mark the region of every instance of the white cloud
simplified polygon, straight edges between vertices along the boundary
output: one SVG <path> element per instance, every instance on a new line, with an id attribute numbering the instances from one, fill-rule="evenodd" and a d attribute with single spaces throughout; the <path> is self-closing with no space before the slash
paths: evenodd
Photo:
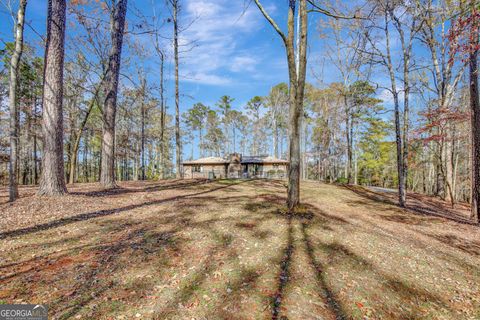
<path id="1" fill-rule="evenodd" d="M 383 88 L 378 95 L 378 99 L 381 99 L 385 105 L 393 105 L 394 101 L 394 98 L 392 93 L 390 90 Z M 403 103 L 403 87 L 400 86 L 400 88 L 397 87 L 397 88 L 399 103 Z"/>
<path id="2" fill-rule="evenodd" d="M 230 67 L 230 70 L 234 72 L 242 72 L 246 71 L 248 72 L 252 72 L 256 69 L 255 68 L 259 62 L 257 57 L 252 56 L 248 55 L 243 55 L 245 56 L 235 56 Z"/>
<path id="3" fill-rule="evenodd" d="M 382 100 L 384 104 L 389 104 L 393 103 L 393 97 L 392 92 L 386 89 L 382 89 L 382 90 L 378 95 L 378 99 Z"/>
<path id="4" fill-rule="evenodd" d="M 213 74 L 199 73 L 195 73 L 183 78 L 182 80 L 186 82 L 198 82 L 202 84 L 211 85 L 227 85 L 231 84 L 231 79 L 219 75 Z"/>
<path id="5" fill-rule="evenodd" d="M 192 25 L 182 33 L 180 41 L 187 48 L 189 43 L 197 44 L 192 50 L 183 54 L 183 70 L 185 81 L 200 82 L 207 84 L 225 84 L 232 83 L 224 72 L 239 72 L 246 71 L 251 72 L 255 70 L 255 66 L 259 63 L 259 59 L 239 49 L 241 40 L 246 36 L 250 35 L 259 28 L 263 20 L 257 8 L 252 5 L 245 9 L 243 1 L 234 2 L 227 0 L 186 0 L 184 18 L 186 24 L 194 20 Z"/>
<path id="6" fill-rule="evenodd" d="M 221 6 L 218 6 L 220 5 L 215 3 L 204 1 L 191 1 L 187 3 L 187 12 L 192 13 L 198 16 L 212 16 L 216 15 L 220 10 L 221 12 Z"/>

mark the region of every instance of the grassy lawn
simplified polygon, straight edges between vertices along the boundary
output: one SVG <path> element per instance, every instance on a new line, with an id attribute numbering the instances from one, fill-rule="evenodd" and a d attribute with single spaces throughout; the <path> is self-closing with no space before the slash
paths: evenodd
<path id="1" fill-rule="evenodd" d="M 0 301 L 7 303 L 47 303 L 53 319 L 480 319 L 480 228 L 439 217 L 419 215 L 342 187 L 307 182 L 302 184 L 303 208 L 294 216 L 284 214 L 285 188 L 283 181 L 186 181 L 130 182 L 111 192 L 103 192 L 94 184 L 75 185 L 67 197 L 55 199 L 35 197 L 33 188 L 21 190 L 25 196 L 13 205 L 5 203 L 6 191 L 2 189 L 0 209 Z"/>

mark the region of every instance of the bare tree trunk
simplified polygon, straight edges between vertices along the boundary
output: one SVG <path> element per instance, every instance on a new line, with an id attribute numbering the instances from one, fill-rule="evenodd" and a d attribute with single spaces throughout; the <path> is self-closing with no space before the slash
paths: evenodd
<path id="1" fill-rule="evenodd" d="M 44 150 L 43 155 L 41 179 L 38 193 L 41 195 L 62 195 L 66 193 L 63 151 L 63 77 L 66 4 L 66 0 L 49 0 L 48 5 L 47 28 L 43 90 L 43 146 Z"/>
<path id="2" fill-rule="evenodd" d="M 72 150 L 73 145 L 76 138 L 76 130 L 75 126 L 76 120 L 76 115 L 73 110 L 77 107 L 76 104 L 77 97 L 72 97 L 67 100 L 67 107 L 66 107 L 68 115 L 68 120 L 70 132 L 68 139 L 65 146 L 65 152 L 67 156 L 67 161 L 65 165 L 66 169 L 66 181 L 70 180 L 71 165 L 72 159 L 71 160 Z"/>
<path id="3" fill-rule="evenodd" d="M 282 132 L 281 131 L 279 138 L 280 141 L 279 146 L 279 152 L 280 158 L 283 157 L 283 143 L 284 145 L 283 139 L 284 137 Z"/>
<path id="4" fill-rule="evenodd" d="M 200 126 L 199 129 L 199 140 L 200 146 L 199 144 L 200 154 L 200 158 L 203 158 L 204 156 L 203 147 L 204 143 L 203 145 L 203 139 L 202 126 Z"/>
<path id="5" fill-rule="evenodd" d="M 279 141 L 279 132 L 277 115 L 275 115 L 274 118 L 274 135 L 273 139 L 274 149 L 274 157 L 276 158 L 280 158 L 279 155 L 278 150 L 279 152 L 279 145 L 278 147 Z"/>
<path id="6" fill-rule="evenodd" d="M 164 55 L 162 51 L 161 55 L 160 78 L 160 87 L 161 109 L 161 117 L 160 122 L 161 120 L 160 141 L 161 146 L 160 149 L 160 154 L 161 178 L 165 180 L 165 158 L 166 160 L 165 152 L 166 148 L 165 147 L 164 135 L 165 131 L 165 111 L 164 88 Z"/>
<path id="7" fill-rule="evenodd" d="M 403 172 L 404 190 L 403 199 L 402 199 L 405 204 L 406 200 L 406 191 L 408 184 L 408 147 L 409 115 L 409 97 L 410 91 L 409 70 L 410 56 L 411 44 L 408 52 L 404 52 L 404 99 L 403 122 L 403 148 L 402 152 Z"/>
<path id="8" fill-rule="evenodd" d="M 71 147 L 70 162 L 70 166 L 69 183 L 72 184 L 76 182 L 77 178 L 76 172 L 78 159 L 78 153 L 82 134 L 88 121 L 89 116 L 95 104 L 97 97 L 98 92 L 100 85 L 99 86 L 96 93 L 89 105 L 85 115 L 75 136 L 75 139 L 73 144 Z"/>
<path id="9" fill-rule="evenodd" d="M 133 173 L 133 180 L 136 181 L 138 180 L 139 176 L 139 171 L 138 169 L 140 165 L 139 153 L 138 146 L 138 141 L 135 141 L 134 160 L 133 166 L 134 164 Z"/>
<path id="10" fill-rule="evenodd" d="M 166 157 L 164 153 L 166 149 L 165 146 L 164 136 L 165 130 L 165 102 L 164 95 L 165 91 L 164 86 L 164 67 L 165 55 L 160 45 L 159 36 L 159 30 L 157 24 L 158 20 L 155 8 L 155 1 L 152 0 L 153 18 L 153 23 L 156 27 L 154 41 L 155 49 L 157 54 L 160 59 L 160 84 L 159 88 L 160 94 L 160 139 L 159 162 L 160 178 L 165 180 L 165 161 Z"/>
<path id="11" fill-rule="evenodd" d="M 307 59 L 306 60 L 308 19 L 307 10 L 307 0 L 299 0 L 299 13 L 300 25 L 298 52 L 298 73 L 297 70 L 295 48 L 295 20 L 294 16 L 295 6 L 297 1 L 289 0 L 289 5 L 287 21 L 288 30 L 286 36 L 281 30 L 274 20 L 268 14 L 258 0 L 254 0 L 257 6 L 267 20 L 281 37 L 286 50 L 289 75 L 289 158 L 287 198 L 287 205 L 290 212 L 294 211 L 300 201 L 300 119 L 303 114 L 303 102 L 305 86 L 306 67 Z"/>
<path id="12" fill-rule="evenodd" d="M 455 202 L 455 194 L 454 181 L 453 183 L 454 177 L 455 166 L 454 153 L 454 146 L 455 132 L 454 134 L 455 128 L 451 128 L 451 124 L 449 124 L 446 134 L 452 136 L 446 141 L 445 154 L 445 165 L 446 169 L 445 180 L 447 188 L 447 191 L 445 199 L 448 203 L 449 201 L 453 209 Z"/>
<path id="13" fill-rule="evenodd" d="M 294 48 L 294 9 L 295 3 L 289 7 L 288 22 L 287 55 L 289 69 L 290 87 L 290 105 L 289 112 L 290 116 L 289 123 L 290 134 L 289 153 L 289 157 L 290 163 L 288 173 L 288 185 L 287 194 L 288 192 L 287 204 L 289 211 L 294 211 L 300 201 L 300 121 L 303 114 L 303 104 L 305 84 L 306 68 L 307 24 L 308 17 L 306 7 L 306 0 L 300 0 L 299 12 L 300 26 L 300 38 L 298 50 L 299 50 L 299 61 L 298 74 L 296 71 Z"/>
<path id="14" fill-rule="evenodd" d="M 399 189 L 399 201 L 401 206 L 406 205 L 406 190 L 408 186 L 408 142 L 410 94 L 410 63 L 413 40 L 418 29 L 417 24 L 417 17 L 412 17 L 408 35 L 408 40 L 406 39 L 403 25 L 401 20 L 396 16 L 394 7 L 389 7 L 388 11 L 398 32 L 402 49 L 403 61 L 403 78 L 404 98 L 403 121 L 402 134 L 400 143 L 401 149 L 401 171 L 398 172 L 402 174 L 401 180 L 399 176 L 399 185 L 402 181 L 402 185 Z M 388 24 L 387 26 L 387 37 L 388 35 Z M 388 48 L 389 52 L 390 57 L 390 48 Z M 390 64 L 392 60 L 389 58 Z M 396 113 L 394 117 L 398 117 Z"/>
<path id="15" fill-rule="evenodd" d="M 308 125 L 305 117 L 303 117 L 304 135 L 304 142 L 302 158 L 302 170 L 303 168 L 302 172 L 303 180 L 307 180 L 308 178 L 308 165 L 307 150 L 308 144 L 307 146 L 308 134 Z"/>
<path id="16" fill-rule="evenodd" d="M 105 99 L 103 111 L 103 130 L 101 160 L 101 172 L 100 181 L 103 186 L 107 188 L 112 188 L 116 186 L 115 181 L 115 122 L 117 99 L 122 47 L 125 24 L 125 19 L 127 7 L 127 0 L 119 0 L 114 3 L 110 19 L 111 33 L 111 47 L 108 64 L 108 69 L 106 74 L 105 91 Z"/>
<path id="17" fill-rule="evenodd" d="M 352 124 L 350 118 L 350 113 L 348 109 L 348 103 L 346 93 L 344 96 L 344 104 L 346 111 L 346 117 L 345 122 L 346 128 L 347 152 L 347 163 L 345 169 L 345 174 L 347 181 L 348 184 L 351 184 L 352 176 L 352 146 L 351 141 L 352 143 L 351 134 L 351 128 Z"/>
<path id="18" fill-rule="evenodd" d="M 387 66 L 389 73 L 391 82 L 393 98 L 394 98 L 394 114 L 395 130 L 397 158 L 398 187 L 399 206 L 404 207 L 406 203 L 405 180 L 403 158 L 402 137 L 401 133 L 400 114 L 400 110 L 398 94 L 396 85 L 396 81 L 395 77 L 390 48 L 390 38 L 389 34 L 387 13 L 385 13 L 385 28 L 387 57 Z"/>
<path id="19" fill-rule="evenodd" d="M 33 164 L 34 166 L 33 171 L 34 169 L 33 176 L 33 184 L 35 184 L 35 186 L 38 182 L 38 167 L 37 148 L 37 135 L 35 132 L 33 139 Z M 36 120 L 35 121 L 36 123 Z"/>
<path id="20" fill-rule="evenodd" d="M 88 148 L 89 144 L 89 133 L 88 128 L 86 132 L 84 147 L 83 150 L 83 175 L 84 177 L 83 182 L 89 182 L 89 165 L 88 156 L 89 152 Z"/>
<path id="21" fill-rule="evenodd" d="M 233 153 L 236 153 L 235 144 L 236 141 L 235 140 L 236 136 L 235 138 L 235 123 L 232 127 L 233 133 Z"/>
<path id="22" fill-rule="evenodd" d="M 358 160 L 356 152 L 353 157 L 353 163 L 354 177 L 353 181 L 354 185 L 358 185 Z"/>
<path id="23" fill-rule="evenodd" d="M 477 22 L 473 22 L 472 27 L 472 34 L 470 37 L 472 43 L 471 47 L 475 49 L 470 52 L 469 61 L 469 65 L 470 81 L 469 85 L 470 97 L 471 119 L 471 128 L 472 132 L 471 137 L 472 141 L 471 172 L 472 172 L 471 183 L 472 194 L 471 199 L 471 217 L 476 223 L 480 223 L 480 107 L 478 87 L 478 48 L 478 29 Z"/>
<path id="24" fill-rule="evenodd" d="M 146 81 L 144 77 L 142 80 L 142 91 L 141 112 L 141 180 L 145 180 L 146 179 L 145 166 L 145 122 L 146 114 L 145 105 L 146 85 Z"/>
<path id="25" fill-rule="evenodd" d="M 182 178 L 181 165 L 182 160 L 181 157 L 182 154 L 181 149 L 180 124 L 179 99 L 179 65 L 178 42 L 178 0 L 172 0 L 173 8 L 173 14 L 174 36 L 174 50 L 175 72 L 175 130 L 176 152 L 176 178 Z"/>
<path id="26" fill-rule="evenodd" d="M 15 30 L 15 48 L 11 58 L 10 67 L 9 99 L 10 119 L 10 152 L 9 175 L 9 201 L 15 201 L 18 197 L 18 179 L 17 175 L 18 169 L 19 135 L 20 131 L 19 118 L 19 111 L 17 97 L 18 74 L 19 68 L 19 64 L 23 51 L 23 41 L 24 23 L 27 0 L 21 0 L 19 5 Z"/>

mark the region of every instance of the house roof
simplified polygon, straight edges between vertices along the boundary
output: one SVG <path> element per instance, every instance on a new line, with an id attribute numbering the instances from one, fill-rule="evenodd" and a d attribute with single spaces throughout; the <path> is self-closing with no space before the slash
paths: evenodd
<path id="1" fill-rule="evenodd" d="M 220 157 L 204 157 L 206 158 L 195 159 L 197 160 L 185 161 L 182 163 L 185 165 L 189 165 L 208 164 L 214 165 L 217 164 L 226 164 L 230 163 L 229 161 Z"/>
<path id="2" fill-rule="evenodd" d="M 280 159 L 274 157 L 268 156 L 245 156 L 244 158 L 243 156 L 241 163 L 246 163 L 244 164 L 252 163 L 254 164 L 259 163 L 278 164 L 288 164 L 289 162 L 288 160 Z"/>
<path id="3" fill-rule="evenodd" d="M 243 164 L 289 164 L 288 160 L 280 159 L 274 157 L 268 156 L 243 156 L 241 162 Z M 219 157 L 205 157 L 207 158 L 202 158 L 194 160 L 188 161 L 183 162 L 184 165 L 216 165 L 229 164 L 230 162 L 229 160 Z"/>

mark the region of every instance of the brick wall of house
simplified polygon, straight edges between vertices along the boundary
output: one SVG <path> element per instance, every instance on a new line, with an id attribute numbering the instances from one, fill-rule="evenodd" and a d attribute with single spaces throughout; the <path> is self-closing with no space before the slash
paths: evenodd
<path id="1" fill-rule="evenodd" d="M 262 172 L 256 177 L 265 178 L 271 178 L 278 179 L 285 178 L 287 174 L 287 165 L 283 164 L 273 165 L 275 164 L 264 164 L 262 168 Z"/>
<path id="2" fill-rule="evenodd" d="M 198 166 L 184 165 L 184 177 L 185 179 L 196 178 L 209 178 L 209 172 L 213 172 L 216 179 L 217 178 L 226 178 L 226 165 L 212 165 L 205 164 L 201 165 L 197 165 L 200 167 L 201 172 L 196 172 L 195 173 L 194 168 Z"/>
<path id="3" fill-rule="evenodd" d="M 184 165 L 184 179 L 199 178 L 210 178 L 209 172 L 214 172 L 215 178 L 252 178 L 256 177 L 261 178 L 268 178 L 281 179 L 286 177 L 287 173 L 288 166 L 285 164 L 280 164 L 276 165 L 272 164 L 266 164 L 262 166 L 261 172 L 254 176 L 250 171 L 249 176 L 245 176 L 244 169 L 243 165 L 237 164 L 228 166 L 228 173 L 226 173 L 227 165 L 212 165 L 205 164 L 201 165 Z M 197 167 L 200 167 L 201 172 L 198 172 L 193 169 Z"/>
<path id="4" fill-rule="evenodd" d="M 280 174 L 282 173 L 286 175 L 287 171 L 287 165 L 283 164 L 274 165 L 272 164 L 267 164 L 263 166 L 263 172 L 269 174 L 267 173 L 271 173 L 275 172 L 276 174 Z"/>

